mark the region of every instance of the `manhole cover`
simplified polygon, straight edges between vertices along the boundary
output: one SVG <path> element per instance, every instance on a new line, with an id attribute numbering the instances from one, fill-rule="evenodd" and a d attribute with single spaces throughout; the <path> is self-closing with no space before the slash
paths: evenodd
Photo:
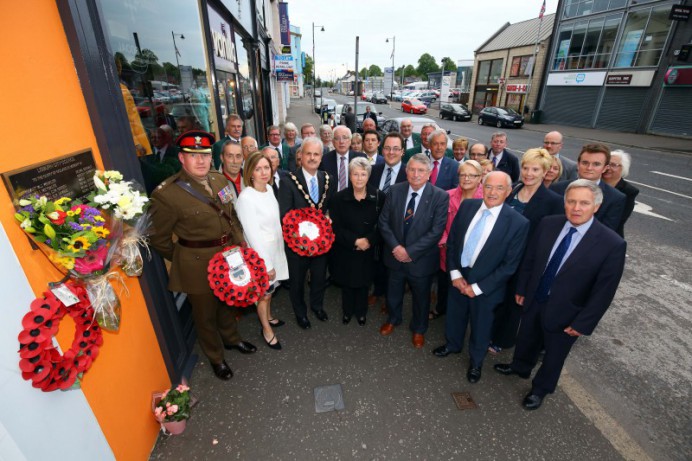
<path id="1" fill-rule="evenodd" d="M 458 409 L 461 410 L 477 409 L 478 407 L 471 396 L 469 392 L 453 392 L 452 396 Z"/>
<path id="2" fill-rule="evenodd" d="M 335 410 L 342 410 L 345 408 L 343 398 L 343 393 L 341 384 L 334 384 L 336 385 L 321 386 L 314 388 L 315 408 L 317 413 L 327 412 Z"/>

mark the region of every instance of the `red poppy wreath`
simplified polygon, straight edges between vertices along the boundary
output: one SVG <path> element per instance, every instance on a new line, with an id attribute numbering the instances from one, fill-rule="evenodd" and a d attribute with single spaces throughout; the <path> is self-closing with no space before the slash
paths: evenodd
<path id="1" fill-rule="evenodd" d="M 330 249 L 334 241 L 334 234 L 332 228 L 331 222 L 321 211 L 314 208 L 302 208 L 289 211 L 284 217 L 282 221 L 283 238 L 291 250 L 301 256 L 318 256 L 327 253 Z"/>
<path id="2" fill-rule="evenodd" d="M 211 259 L 208 266 L 208 280 L 213 291 L 216 296 L 230 306 L 247 307 L 256 303 L 266 292 L 270 285 L 265 263 L 253 249 L 235 246 L 225 248 Z M 232 252 L 237 249 L 236 255 L 242 255 L 242 261 L 236 261 L 245 263 L 244 267 L 237 265 L 232 268 L 227 259 L 228 252 Z"/>
<path id="3" fill-rule="evenodd" d="M 31 304 L 30 311 L 22 319 L 23 330 L 18 337 L 20 345 L 19 351 L 20 359 L 19 365 L 24 379 L 32 381 L 32 386 L 46 392 L 68 389 L 80 383 L 83 376 L 89 369 L 96 358 L 103 343 L 102 332 L 97 322 L 94 321 L 94 312 L 85 289 L 81 286 L 69 282 L 64 285 L 80 300 L 76 303 L 66 307 L 51 291 L 44 292 L 44 297 L 35 299 Z M 53 346 L 52 338 L 57 333 L 60 321 L 68 313 L 77 326 L 71 347 L 63 354 Z"/>

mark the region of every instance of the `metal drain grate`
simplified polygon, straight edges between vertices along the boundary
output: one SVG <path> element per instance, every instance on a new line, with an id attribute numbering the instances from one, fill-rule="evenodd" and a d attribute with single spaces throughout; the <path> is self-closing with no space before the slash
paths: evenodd
<path id="1" fill-rule="evenodd" d="M 334 384 L 336 385 L 319 386 L 314 389 L 315 407 L 315 412 L 320 413 L 336 410 L 342 410 L 346 407 L 344 406 L 343 393 L 341 384 Z"/>
<path id="2" fill-rule="evenodd" d="M 469 392 L 453 392 L 452 396 L 456 405 L 459 410 L 466 410 L 477 409 L 478 405 L 474 401 Z"/>

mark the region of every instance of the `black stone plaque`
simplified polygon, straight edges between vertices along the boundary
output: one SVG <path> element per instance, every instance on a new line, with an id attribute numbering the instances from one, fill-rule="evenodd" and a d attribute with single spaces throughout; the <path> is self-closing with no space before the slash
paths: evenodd
<path id="1" fill-rule="evenodd" d="M 50 200 L 55 200 L 61 197 L 79 198 L 85 196 L 94 189 L 93 177 L 96 167 L 91 149 L 84 150 L 18 169 L 2 173 L 3 180 L 7 189 L 15 204 L 21 198 L 32 195 L 44 195 Z"/>

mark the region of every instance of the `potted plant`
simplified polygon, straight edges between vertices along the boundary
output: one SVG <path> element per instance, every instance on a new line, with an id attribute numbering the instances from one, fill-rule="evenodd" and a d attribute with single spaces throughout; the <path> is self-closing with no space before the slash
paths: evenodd
<path id="1" fill-rule="evenodd" d="M 190 394 L 190 389 L 187 385 L 183 383 L 174 388 L 169 389 L 160 394 L 154 394 L 153 399 L 154 408 L 153 409 L 155 418 L 159 421 L 165 433 L 176 435 L 181 434 L 185 429 L 187 420 L 190 416 L 190 411 L 192 404 L 192 398 Z"/>

